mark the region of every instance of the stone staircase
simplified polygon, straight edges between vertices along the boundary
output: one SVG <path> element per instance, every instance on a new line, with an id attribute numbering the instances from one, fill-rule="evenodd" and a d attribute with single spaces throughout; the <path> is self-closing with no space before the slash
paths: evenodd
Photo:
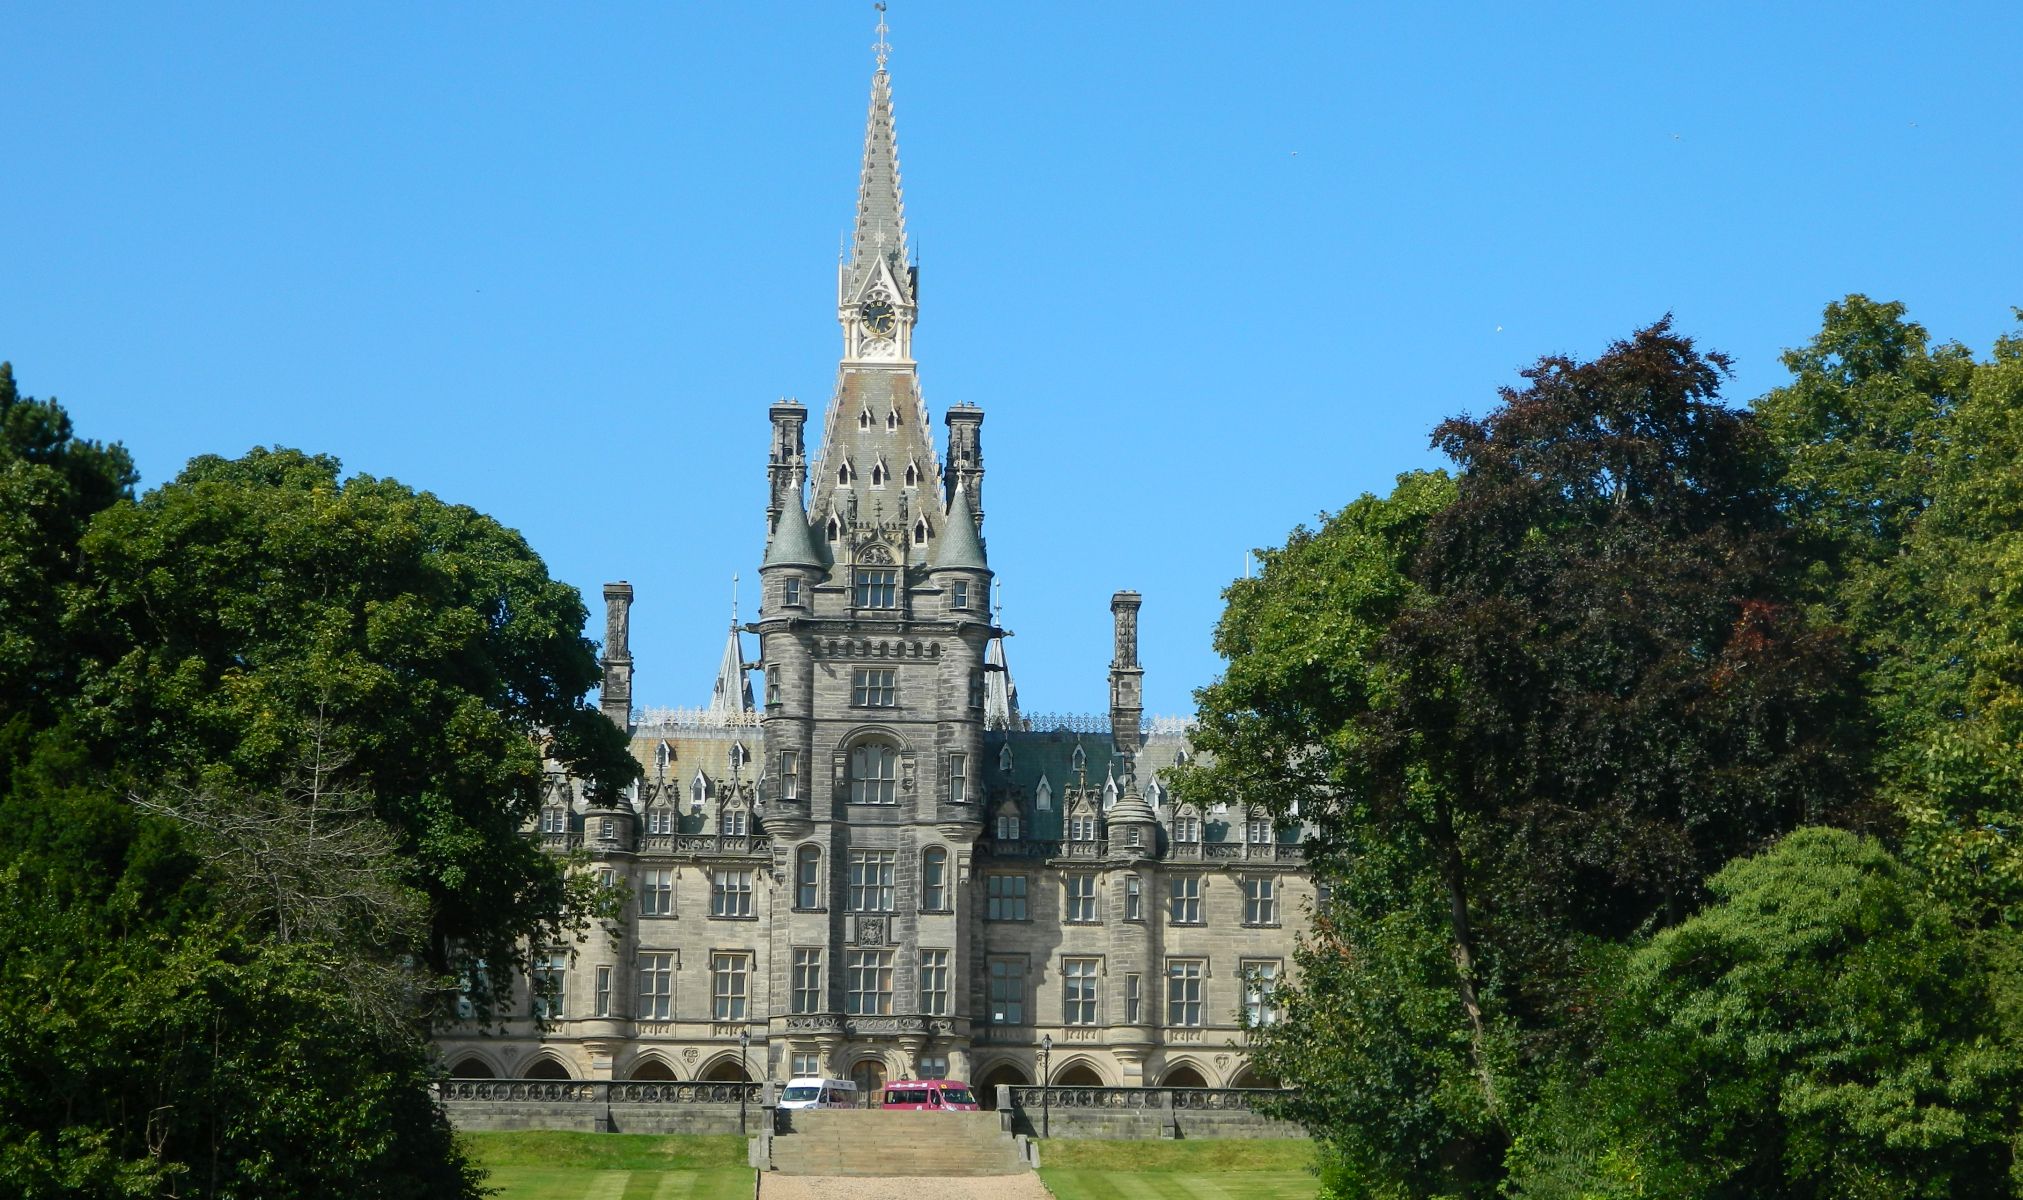
<path id="1" fill-rule="evenodd" d="M 1003 1129 L 1000 1113 L 861 1109 L 857 1110 L 797 1110 L 787 1114 L 789 1130 L 769 1137 L 769 1168 L 783 1175 L 834 1176 L 976 1176 L 1017 1174 L 1029 1169 L 1026 1141 Z"/>

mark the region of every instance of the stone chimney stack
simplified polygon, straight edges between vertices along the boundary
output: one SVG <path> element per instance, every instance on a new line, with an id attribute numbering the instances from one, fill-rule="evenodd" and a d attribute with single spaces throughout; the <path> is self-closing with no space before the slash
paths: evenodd
<path id="1" fill-rule="evenodd" d="M 966 491 L 973 519 L 980 531 L 983 521 L 983 457 L 981 447 L 980 428 L 984 418 L 984 411 L 975 405 L 960 404 L 951 406 L 944 417 L 947 428 L 948 460 L 945 466 L 947 497 L 952 497 L 954 488 L 961 487 Z"/>
<path id="2" fill-rule="evenodd" d="M 632 586 L 624 581 L 606 583 L 603 590 L 606 607 L 606 628 L 602 659 L 603 675 L 600 708 L 621 730 L 629 731 L 632 699 L 633 661 L 629 648 L 629 611 L 634 595 Z"/>
<path id="3" fill-rule="evenodd" d="M 1143 709 L 1142 684 L 1144 672 L 1138 657 L 1138 615 L 1143 599 L 1136 591 L 1122 590 L 1113 595 L 1111 605 L 1113 615 L 1115 648 L 1110 671 L 1110 713 L 1114 748 L 1120 754 L 1135 755 L 1142 743 L 1141 724 Z"/>
<path id="4" fill-rule="evenodd" d="M 805 408 L 794 400 L 780 400 L 769 409 L 773 432 L 773 440 L 768 462 L 769 498 L 767 513 L 767 534 L 770 539 L 777 526 L 780 514 L 784 510 L 786 490 L 800 488 L 805 478 L 806 468 L 804 441 Z"/>

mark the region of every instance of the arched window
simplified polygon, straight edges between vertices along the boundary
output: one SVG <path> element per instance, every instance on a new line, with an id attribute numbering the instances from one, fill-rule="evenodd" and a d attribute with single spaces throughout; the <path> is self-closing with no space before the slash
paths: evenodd
<path id="1" fill-rule="evenodd" d="M 860 429 L 867 429 L 871 427 L 872 419 L 867 409 L 862 409 L 859 415 L 859 423 Z"/>
<path id="2" fill-rule="evenodd" d="M 886 470 L 882 462 L 874 463 L 871 473 L 871 487 L 876 488 L 882 488 L 886 482 L 887 476 Z"/>
<path id="3" fill-rule="evenodd" d="M 948 854 L 945 848 L 933 847 L 926 850 L 923 855 L 921 907 L 923 911 L 940 912 L 949 911 L 947 878 Z"/>
<path id="4" fill-rule="evenodd" d="M 909 461 L 904 474 L 904 483 L 906 487 L 913 487 L 917 485 L 919 477 L 918 467 L 913 463 Z"/>
<path id="5" fill-rule="evenodd" d="M 820 876 L 821 864 L 821 850 L 814 845 L 803 845 L 797 853 L 795 885 L 795 906 L 800 909 L 813 910 L 821 908 Z"/>
<path id="6" fill-rule="evenodd" d="M 896 409 L 888 410 L 888 415 L 886 421 L 886 426 L 889 430 L 898 428 L 900 424 L 900 419 Z"/>
<path id="7" fill-rule="evenodd" d="M 524 1068 L 522 1077 L 530 1079 L 565 1080 L 570 1078 L 568 1071 L 560 1062 L 553 1058 L 543 1055 Z"/>
<path id="8" fill-rule="evenodd" d="M 924 518 L 916 521 L 913 533 L 913 540 L 916 545 L 924 545 L 928 535 L 928 527 Z"/>
<path id="9" fill-rule="evenodd" d="M 832 516 L 827 523 L 826 532 L 827 541 L 836 541 L 840 535 L 840 524 L 838 520 Z"/>
<path id="10" fill-rule="evenodd" d="M 858 804 L 896 804 L 896 769 L 899 749 L 890 742 L 873 739 L 859 743 L 851 752 L 849 763 L 850 785 L 850 802 Z"/>
<path id="11" fill-rule="evenodd" d="M 853 473 L 849 463 L 846 459 L 838 468 L 838 485 L 850 485 Z"/>

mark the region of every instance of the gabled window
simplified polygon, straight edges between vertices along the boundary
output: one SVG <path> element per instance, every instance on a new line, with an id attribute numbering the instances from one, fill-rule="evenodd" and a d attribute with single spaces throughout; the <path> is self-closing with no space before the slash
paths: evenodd
<path id="1" fill-rule="evenodd" d="M 915 545 L 924 545 L 928 536 L 928 526 L 923 518 L 916 521 L 913 532 L 913 540 Z"/>
<path id="2" fill-rule="evenodd" d="M 913 487 L 917 485 L 919 478 L 919 472 L 917 466 L 909 461 L 904 474 L 904 486 Z"/>
<path id="3" fill-rule="evenodd" d="M 896 409 L 888 411 L 886 422 L 886 428 L 889 430 L 896 430 L 900 424 L 900 418 Z"/>
<path id="4" fill-rule="evenodd" d="M 1071 759 L 1071 768 L 1077 771 L 1086 770 L 1086 754 L 1084 748 L 1078 743 L 1074 749 Z"/>
<path id="5" fill-rule="evenodd" d="M 837 484 L 847 486 L 852 482 L 853 473 L 850 465 L 847 459 L 838 467 Z"/>
<path id="6" fill-rule="evenodd" d="M 542 810 L 540 822 L 540 831 L 544 834 L 562 834 L 567 832 L 567 810 L 560 807 L 549 807 Z"/>
<path id="7" fill-rule="evenodd" d="M 1001 811 L 995 820 L 995 837 L 1002 841 L 1017 841 L 1021 835 L 1021 823 L 1019 815 L 1012 811 Z"/>
<path id="8" fill-rule="evenodd" d="M 832 541 L 838 540 L 840 536 L 840 524 L 837 518 L 832 516 L 827 523 L 826 532 L 827 540 Z"/>
<path id="9" fill-rule="evenodd" d="M 998 768 L 1000 772 L 1008 773 L 1012 770 L 1013 760 L 1012 752 L 1008 741 L 1001 747 L 998 759 Z"/>
<path id="10" fill-rule="evenodd" d="M 872 420 L 867 408 L 860 411 L 858 423 L 861 430 L 871 428 Z"/>
<path id="11" fill-rule="evenodd" d="M 888 474 L 882 462 L 874 463 L 871 473 L 871 487 L 876 488 L 883 488 L 886 482 Z"/>

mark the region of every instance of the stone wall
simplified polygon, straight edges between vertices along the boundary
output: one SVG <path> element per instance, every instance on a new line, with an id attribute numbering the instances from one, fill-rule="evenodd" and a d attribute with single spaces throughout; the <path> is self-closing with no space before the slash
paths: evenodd
<path id="1" fill-rule="evenodd" d="M 998 1105 L 1011 1112 L 1011 1128 L 1018 1133 L 1056 1138 L 1125 1140 L 1163 1138 L 1227 1139 L 1244 1138 L 1293 1138 L 1307 1136 L 1298 1125 L 1270 1118 L 1255 1109 L 1254 1102 L 1272 1094 L 1260 1089 L 1072 1088 L 1000 1087 Z"/>
<path id="2" fill-rule="evenodd" d="M 745 1091 L 744 1131 L 755 1130 L 764 1117 L 763 1085 L 617 1083 L 533 1080 L 454 1080 L 437 1087 L 448 1117 L 458 1129 L 479 1131 L 544 1130 L 665 1134 L 740 1134 L 741 1128 L 739 1090 Z"/>

